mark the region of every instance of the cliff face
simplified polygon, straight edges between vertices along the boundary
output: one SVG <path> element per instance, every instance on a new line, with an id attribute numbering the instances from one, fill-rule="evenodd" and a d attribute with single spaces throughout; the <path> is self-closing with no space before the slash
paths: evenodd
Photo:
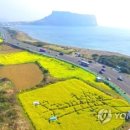
<path id="1" fill-rule="evenodd" d="M 94 15 L 85 15 L 73 13 L 67 12 L 58 11 L 54 11 L 53 13 L 52 11 L 52 14 L 40 20 L 33 22 L 31 23 L 34 24 L 45 25 L 60 26 L 95 26 L 97 25 L 96 18 Z"/>

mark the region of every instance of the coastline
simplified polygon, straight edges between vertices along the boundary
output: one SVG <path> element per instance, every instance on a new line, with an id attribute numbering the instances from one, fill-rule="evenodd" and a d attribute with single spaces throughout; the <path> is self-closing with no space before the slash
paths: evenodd
<path id="1" fill-rule="evenodd" d="M 116 56 L 125 57 L 130 58 L 130 56 L 128 55 L 123 54 L 116 52 L 114 52 L 99 50 L 92 49 L 82 48 L 70 46 L 61 45 L 57 44 L 50 43 L 39 40 L 32 37 L 28 34 L 25 32 L 12 29 L 9 27 L 10 28 L 5 28 L 9 30 L 8 31 L 10 34 L 12 30 L 13 32 L 13 38 L 17 39 L 19 41 L 26 42 L 26 43 L 41 47 L 52 50 L 59 52 L 61 52 L 61 51 L 67 54 L 72 55 L 73 55 L 73 53 L 77 52 L 81 54 L 81 56 L 82 54 L 84 58 L 90 58 L 91 60 L 91 56 L 94 54 L 96 54 L 100 56 L 102 55 L 113 56 L 113 55 Z"/>

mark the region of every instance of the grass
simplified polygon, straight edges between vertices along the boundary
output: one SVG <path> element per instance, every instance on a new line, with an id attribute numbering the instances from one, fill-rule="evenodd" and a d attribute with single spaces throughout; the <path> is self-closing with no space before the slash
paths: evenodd
<path id="1" fill-rule="evenodd" d="M 0 129 L 6 130 L 4 129 L 6 124 L 10 124 L 13 123 L 14 119 L 15 121 L 17 116 L 16 111 L 14 111 L 14 104 L 11 102 L 15 102 L 14 97 L 14 95 L 13 94 L 9 94 L 7 93 L 7 89 L 11 88 L 12 87 L 12 83 L 8 81 L 3 81 L 5 82 L 0 82 L 0 116 L 1 114 L 0 119 Z"/>
<path id="2" fill-rule="evenodd" d="M 21 108 L 18 103 L 17 99 L 16 98 L 16 93 L 14 89 L 13 85 L 10 81 L 6 80 L 2 80 L 4 81 L 0 81 L 0 130 L 16 130 L 20 129 L 25 130 L 33 130 L 33 129 L 28 121 L 23 114 Z"/>
<path id="3" fill-rule="evenodd" d="M 125 112 L 127 112 L 130 108 L 129 104 L 125 101 L 120 99 L 117 99 L 107 95 L 104 93 L 94 88 L 79 80 L 75 79 L 72 79 L 68 80 L 56 83 L 43 88 L 37 89 L 32 91 L 26 92 L 19 94 L 19 98 L 22 104 L 24 109 L 26 112 L 37 130 L 53 130 L 51 129 L 58 130 L 79 130 L 90 129 L 103 130 L 103 129 L 107 130 L 111 130 L 118 127 L 122 124 L 123 124 L 124 120 L 114 118 L 114 113 Z M 97 114 L 100 109 L 104 109 L 104 108 L 112 110 L 113 117 L 111 121 L 105 124 L 103 124 L 98 120 L 97 119 Z M 48 122 L 49 118 L 54 115 L 57 116 L 58 120 L 54 122 Z M 33 103 L 35 101 L 39 101 L 41 105 L 37 106 L 34 106 Z"/>
<path id="4" fill-rule="evenodd" d="M 3 42 L 3 39 L 1 37 L 0 39 L 0 44 L 4 43 Z"/>
<path id="5" fill-rule="evenodd" d="M 71 54 L 77 51 L 75 50 L 77 49 L 69 48 L 71 47 L 66 47 L 55 45 L 47 44 L 43 46 L 45 48 L 59 52 L 62 52 L 66 54 Z"/>

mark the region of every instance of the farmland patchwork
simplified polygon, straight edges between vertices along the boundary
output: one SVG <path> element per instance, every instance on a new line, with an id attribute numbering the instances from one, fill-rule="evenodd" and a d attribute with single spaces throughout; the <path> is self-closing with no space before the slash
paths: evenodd
<path id="1" fill-rule="evenodd" d="M 41 88 L 36 89 L 25 92 L 20 93 L 19 96 L 20 101 L 24 109 L 36 130 L 82 130 L 88 129 L 103 130 L 111 130 L 120 126 L 124 123 L 124 119 L 118 119 L 112 118 L 109 123 L 103 124 L 101 120 L 98 119 L 98 112 L 102 109 L 110 109 L 113 115 L 115 113 L 126 112 L 130 110 L 130 106 L 127 102 L 108 86 L 104 83 L 96 82 L 96 76 L 86 71 L 71 64 L 60 61 L 56 59 L 27 52 L 19 52 L 15 53 L 5 54 L 0 54 L 0 65 L 12 65 L 37 62 L 43 68 L 47 69 L 52 77 L 62 80 L 54 84 L 48 85 Z"/>

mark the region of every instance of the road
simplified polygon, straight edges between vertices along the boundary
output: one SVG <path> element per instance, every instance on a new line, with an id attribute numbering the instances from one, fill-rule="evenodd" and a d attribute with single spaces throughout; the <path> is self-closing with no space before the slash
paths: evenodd
<path id="1" fill-rule="evenodd" d="M 48 50 L 44 53 L 43 52 L 39 52 L 39 47 L 38 47 L 21 42 L 11 37 L 7 30 L 3 28 L 0 28 L 0 32 L 1 32 L 4 39 L 5 43 L 7 43 L 12 46 L 16 46 L 23 49 L 28 50 L 32 52 L 39 53 L 39 54 L 48 55 L 48 56 L 63 60 L 68 61 L 66 62 L 70 62 L 79 66 L 80 65 L 79 61 L 81 61 L 81 58 L 79 57 L 67 55 L 65 54 L 61 56 L 60 54 L 59 56 L 59 53 L 54 51 Z M 128 94 L 130 95 L 130 75 L 125 74 L 121 73 L 120 73 L 112 68 L 110 67 L 106 67 L 106 70 L 104 74 L 102 75 L 106 78 L 108 78 L 109 77 L 113 83 L 117 85 Z M 88 68 L 85 68 L 81 66 L 83 68 L 87 70 L 88 69 L 96 73 L 100 73 L 99 72 L 102 68 L 103 65 L 98 63 L 93 62 L 92 64 L 91 62 Z M 121 81 L 117 80 L 117 76 L 118 77 L 121 76 L 123 77 L 123 81 Z"/>

